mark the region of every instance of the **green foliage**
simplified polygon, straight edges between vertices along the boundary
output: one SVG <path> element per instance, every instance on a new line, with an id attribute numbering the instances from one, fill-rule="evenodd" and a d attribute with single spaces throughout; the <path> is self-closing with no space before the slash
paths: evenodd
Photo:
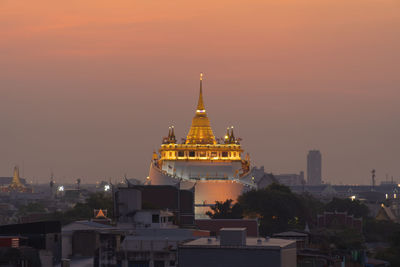
<path id="1" fill-rule="evenodd" d="M 400 256 L 399 258 L 400 252 L 400 248 L 398 247 L 390 247 L 390 248 L 379 251 L 377 253 L 375 256 L 375 258 L 384 260 L 390 262 L 391 266 L 400 266 Z"/>
<path id="2" fill-rule="evenodd" d="M 395 245 L 397 243 L 396 239 L 392 239 L 398 237 L 399 236 L 395 234 L 400 232 L 400 224 L 395 223 L 390 221 L 379 221 L 372 218 L 369 218 L 365 220 L 364 232 L 367 242 L 388 242 L 393 241 Z"/>
<path id="3" fill-rule="evenodd" d="M 299 216 L 301 219 L 301 223 L 305 225 L 306 221 L 310 224 L 316 219 L 318 214 L 322 214 L 324 210 L 324 204 L 309 193 L 307 192 L 297 195 L 298 199 L 298 200 L 301 204 L 301 210 L 299 211 L 300 215 Z"/>
<path id="4" fill-rule="evenodd" d="M 329 229 L 324 228 L 320 229 L 316 229 L 313 233 L 313 243 L 319 244 L 322 250 L 328 251 L 332 245 L 337 249 L 344 250 L 358 250 L 364 248 L 364 239 L 362 235 L 359 231 L 350 228 L 338 229 Z"/>
<path id="5" fill-rule="evenodd" d="M 87 198 L 85 203 L 77 203 L 73 208 L 68 210 L 64 212 L 56 212 L 49 215 L 49 219 L 58 220 L 65 224 L 69 223 L 73 221 L 82 220 L 88 220 L 94 217 L 94 209 L 106 209 L 109 217 L 113 214 L 113 203 L 112 196 L 104 192 L 98 192 L 92 194 Z"/>
<path id="6" fill-rule="evenodd" d="M 382 250 L 377 252 L 376 258 L 382 259 L 390 262 L 392 267 L 393 266 L 400 266 L 400 256 L 399 258 L 400 252 L 400 224 L 391 223 L 397 228 L 395 229 L 394 230 L 392 225 L 392 234 L 390 238 L 390 243 L 391 247 L 387 249 Z"/>
<path id="7" fill-rule="evenodd" d="M 18 210 L 18 215 L 26 215 L 30 213 L 45 213 L 46 211 L 44 205 L 40 204 L 42 203 L 35 202 L 31 202 L 33 203 L 28 203 L 30 204 L 20 206 Z"/>
<path id="8" fill-rule="evenodd" d="M 290 188 L 286 186 L 274 183 L 264 189 L 254 190 L 245 193 L 239 197 L 238 201 L 244 211 L 244 215 L 250 217 L 257 216 L 260 221 L 260 233 L 263 235 L 285 231 L 289 228 L 299 228 L 305 225 L 300 223 L 306 221 L 301 217 L 303 208 L 298 196 L 291 192 Z"/>
<path id="9" fill-rule="evenodd" d="M 236 203 L 232 205 L 233 199 L 229 199 L 224 202 L 222 202 L 216 201 L 216 202 L 215 206 L 211 207 L 212 211 L 208 211 L 207 210 L 206 215 L 210 216 L 213 219 L 239 219 L 243 218 L 243 212 L 241 206 L 237 203 Z"/>
<path id="10" fill-rule="evenodd" d="M 331 202 L 330 202 L 325 206 L 325 210 L 328 211 L 334 212 L 335 211 L 342 212 L 346 212 L 351 215 L 353 215 L 356 217 L 368 218 L 369 211 L 368 207 L 362 203 L 358 200 L 352 200 L 347 198 L 345 199 L 333 198 Z"/>

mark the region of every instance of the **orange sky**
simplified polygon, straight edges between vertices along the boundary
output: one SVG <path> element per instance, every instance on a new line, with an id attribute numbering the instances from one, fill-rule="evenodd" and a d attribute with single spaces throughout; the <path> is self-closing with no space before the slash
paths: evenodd
<path id="1" fill-rule="evenodd" d="M 45 182 L 52 168 L 58 180 L 82 177 L 84 182 L 107 177 L 119 177 L 126 173 L 130 177 L 145 178 L 153 149 L 157 149 L 170 124 L 176 125 L 177 134 L 183 137 L 187 134 L 197 98 L 198 72 L 205 72 L 205 102 L 215 134 L 222 137 L 226 126 L 233 125 L 254 162 L 275 173 L 298 172 L 305 169 L 306 152 L 310 149 L 320 149 L 323 156 L 323 173 L 326 180 L 335 183 L 370 183 L 369 173 L 372 168 L 377 169 L 378 180 L 384 180 L 386 173 L 400 181 L 399 151 L 400 81 L 400 2 L 396 0 L 360 0 L 346 1 L 328 0 L 200 1 L 63 1 L 24 1 L 0 0 L 0 115 L 1 131 L 0 176 L 10 176 L 14 164 L 24 165 L 24 176 Z"/>

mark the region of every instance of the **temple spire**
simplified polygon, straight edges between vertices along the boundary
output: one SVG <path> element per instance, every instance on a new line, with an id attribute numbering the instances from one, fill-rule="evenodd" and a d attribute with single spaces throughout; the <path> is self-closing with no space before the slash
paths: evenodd
<path id="1" fill-rule="evenodd" d="M 192 124 L 186 139 L 185 144 L 216 144 L 216 140 L 211 128 L 209 120 L 207 116 L 206 111 L 204 106 L 203 97 L 202 87 L 203 73 L 200 73 L 200 89 L 198 103 L 195 116 L 192 121 Z"/>
<path id="2" fill-rule="evenodd" d="M 176 139 L 174 131 L 174 126 L 171 126 L 170 143 L 171 142 L 172 143 L 176 143 Z"/>
<path id="3" fill-rule="evenodd" d="M 197 108 L 197 112 L 204 112 L 205 110 L 203 99 L 202 87 L 203 73 L 200 73 L 200 89 L 198 103 Z"/>

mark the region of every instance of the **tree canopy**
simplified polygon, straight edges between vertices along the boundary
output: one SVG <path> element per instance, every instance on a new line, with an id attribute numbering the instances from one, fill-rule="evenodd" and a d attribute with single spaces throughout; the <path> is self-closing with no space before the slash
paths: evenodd
<path id="1" fill-rule="evenodd" d="M 221 202 L 217 201 L 215 205 L 216 206 L 211 207 L 212 211 L 208 211 L 207 210 L 206 215 L 210 216 L 210 218 L 215 219 L 239 219 L 243 218 L 243 211 L 241 207 L 238 203 L 236 203 L 232 205 L 233 201 L 232 199 L 229 199 L 224 202 Z"/>

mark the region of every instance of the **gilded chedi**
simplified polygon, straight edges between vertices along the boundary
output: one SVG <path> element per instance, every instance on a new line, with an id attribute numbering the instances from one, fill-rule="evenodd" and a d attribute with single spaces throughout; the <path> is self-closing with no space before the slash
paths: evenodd
<path id="1" fill-rule="evenodd" d="M 229 127 L 224 137 L 220 139 L 216 138 L 211 127 L 204 104 L 202 83 L 204 75 L 200 74 L 200 89 L 198 102 L 195 114 L 188 134 L 182 143 L 178 143 L 175 134 L 175 130 L 172 125 L 169 129 L 168 136 L 163 139 L 159 153 L 153 153 L 148 182 L 153 185 L 174 185 L 184 188 L 188 188 L 193 187 L 195 191 L 195 203 L 196 207 L 205 206 L 216 203 L 214 201 L 224 201 L 230 199 L 236 200 L 243 190 L 256 187 L 250 176 L 250 159 L 248 153 L 243 159 L 242 155 L 243 151 L 240 144 L 240 139 L 235 137 L 233 127 Z"/>

